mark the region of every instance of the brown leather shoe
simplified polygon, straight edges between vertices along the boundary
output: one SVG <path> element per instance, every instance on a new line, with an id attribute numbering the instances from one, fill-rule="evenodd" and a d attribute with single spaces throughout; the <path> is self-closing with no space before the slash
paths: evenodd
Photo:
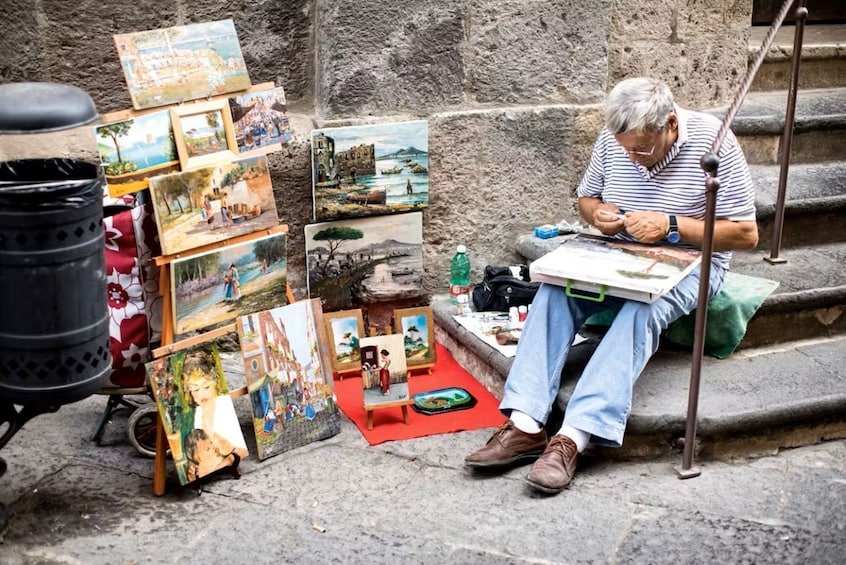
<path id="1" fill-rule="evenodd" d="M 542 428 L 539 432 L 532 434 L 526 433 L 516 428 L 513 422 L 509 419 L 499 427 L 483 448 L 472 453 L 465 458 L 465 466 L 473 468 L 485 468 L 505 466 L 520 462 L 528 462 L 534 460 L 543 453 L 547 443 L 546 433 Z"/>
<path id="2" fill-rule="evenodd" d="M 532 488 L 547 494 L 556 494 L 569 485 L 575 473 L 579 453 L 576 445 L 569 437 L 558 434 L 551 439 L 545 451 L 533 465 L 525 479 Z"/>

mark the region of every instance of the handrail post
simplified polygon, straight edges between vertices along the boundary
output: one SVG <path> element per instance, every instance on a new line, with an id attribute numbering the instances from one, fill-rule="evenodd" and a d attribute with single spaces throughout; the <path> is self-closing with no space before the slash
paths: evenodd
<path id="1" fill-rule="evenodd" d="M 770 256 L 763 259 L 772 264 L 786 263 L 786 259 L 780 257 L 784 219 L 784 213 L 787 181 L 794 129 L 795 112 L 804 29 L 808 13 L 806 6 L 806 0 L 799 0 L 795 15 L 796 19 L 796 24 L 791 65 L 791 72 L 784 127 L 782 135 L 779 156 L 779 178 L 774 220 L 772 232 Z"/>
<path id="2" fill-rule="evenodd" d="M 703 155 L 700 162 L 701 168 L 707 173 L 708 177 L 705 182 L 706 192 L 706 205 L 702 249 L 702 261 L 700 267 L 700 279 L 693 348 L 683 458 L 681 467 L 674 467 L 680 479 L 694 478 L 702 473 L 691 465 L 695 448 L 699 391 L 706 330 L 707 313 L 710 290 L 710 279 L 716 204 L 716 196 L 720 183 L 717 176 L 719 167 L 719 153 L 723 142 L 756 74 L 775 38 L 775 34 L 782 24 L 794 0 L 785 0 L 765 38 L 759 56 L 750 67 L 742 84 L 729 107 L 712 144 L 710 153 Z M 800 5 L 797 15 L 804 9 L 805 0 L 797 0 Z"/>

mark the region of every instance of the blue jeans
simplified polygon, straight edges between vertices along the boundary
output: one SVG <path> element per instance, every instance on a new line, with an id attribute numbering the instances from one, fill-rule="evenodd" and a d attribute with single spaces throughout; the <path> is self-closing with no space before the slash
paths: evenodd
<path id="1" fill-rule="evenodd" d="M 564 287 L 542 284 L 534 299 L 520 338 L 516 355 L 508 376 L 499 408 L 507 416 L 515 409 L 528 415 L 540 423 L 546 422 L 558 392 L 563 368 L 576 332 L 592 314 L 606 310 L 617 311 L 616 317 L 584 369 L 566 408 L 564 424 L 592 434 L 592 443 L 620 448 L 631 406 L 633 385 L 649 359 L 657 349 L 661 332 L 672 322 L 696 308 L 699 288 L 700 273 L 697 267 L 671 291 L 650 304 L 607 296 L 602 303 L 566 296 Z M 712 263 L 710 282 L 710 297 L 714 295 L 724 282 L 725 270 Z"/>

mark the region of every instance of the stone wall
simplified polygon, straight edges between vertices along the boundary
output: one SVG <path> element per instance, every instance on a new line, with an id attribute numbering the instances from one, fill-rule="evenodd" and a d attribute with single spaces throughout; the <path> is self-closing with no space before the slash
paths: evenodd
<path id="1" fill-rule="evenodd" d="M 646 73 L 661 77 L 672 86 L 680 103 L 701 109 L 727 103 L 745 75 L 751 0 L 594 0 L 402 0 L 151 0 L 141 3 L 129 0 L 5 0 L 0 30 L 0 81 L 40 80 L 75 84 L 91 94 L 101 113 L 132 107 L 111 35 L 226 18 L 234 19 L 253 83 L 272 81 L 286 88 L 294 140 L 270 159 L 280 219 L 290 227 L 289 268 L 296 296 L 304 296 L 304 227 L 312 215 L 309 135 L 312 128 L 421 119 L 429 120 L 430 206 L 424 216 L 426 286 L 432 293 L 445 291 L 449 259 L 458 243 L 469 246 L 475 279 L 486 264 L 516 262 L 515 239 L 538 224 L 576 219 L 574 190 L 602 122 L 601 105 L 604 94 L 618 79 Z M 96 161 L 95 139 L 88 127 L 60 134 L 32 136 L 0 136 L 0 159 L 60 155 Z"/>

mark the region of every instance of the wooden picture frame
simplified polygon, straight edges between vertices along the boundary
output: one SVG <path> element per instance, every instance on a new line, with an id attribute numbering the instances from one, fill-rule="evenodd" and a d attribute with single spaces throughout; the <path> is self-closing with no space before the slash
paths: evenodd
<path id="1" fill-rule="evenodd" d="M 329 345 L 330 359 L 333 371 L 337 373 L 358 372 L 361 366 L 360 347 L 360 340 L 366 336 L 361 308 L 334 312 L 324 312 L 323 317 Z"/>
<path id="2" fill-rule="evenodd" d="M 170 111 L 175 143 L 182 171 L 211 165 L 223 161 L 233 160 L 239 157 L 234 126 L 227 98 L 172 107 Z"/>
<path id="3" fill-rule="evenodd" d="M 402 334 L 406 356 L 406 363 L 409 369 L 417 367 L 426 367 L 434 365 L 436 361 L 436 353 L 433 314 L 431 306 L 414 308 L 398 309 L 393 312 L 395 334 Z"/>

